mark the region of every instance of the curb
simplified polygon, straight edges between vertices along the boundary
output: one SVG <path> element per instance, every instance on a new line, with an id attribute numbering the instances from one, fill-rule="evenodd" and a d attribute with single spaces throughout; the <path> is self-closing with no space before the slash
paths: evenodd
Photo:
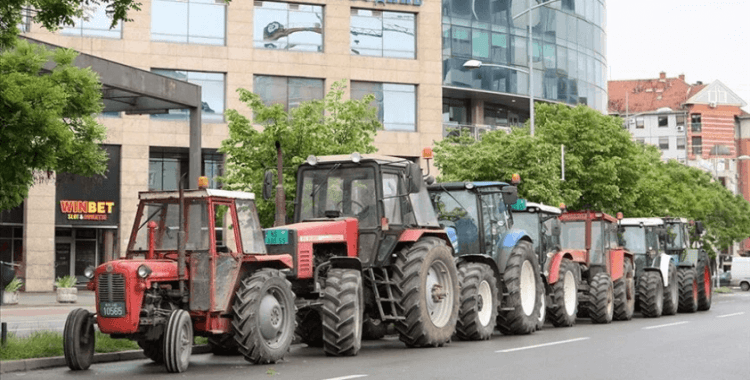
<path id="1" fill-rule="evenodd" d="M 65 357 L 49 357 L 47 358 L 40 358 L 6 361 L 0 362 L 0 374 L 14 372 L 29 371 L 39 369 L 58 367 L 66 367 Z M 92 361 L 92 364 L 132 360 L 147 359 L 142 350 L 125 351 L 110 353 L 103 353 L 95 354 Z M 193 346 L 192 355 L 210 353 L 210 345 Z"/>

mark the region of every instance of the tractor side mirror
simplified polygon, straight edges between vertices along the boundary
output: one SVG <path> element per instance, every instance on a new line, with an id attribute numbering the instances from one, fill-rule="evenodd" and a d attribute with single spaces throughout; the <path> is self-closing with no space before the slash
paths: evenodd
<path id="1" fill-rule="evenodd" d="M 695 224 L 695 229 L 696 235 L 700 236 L 704 233 L 705 229 L 703 225 L 702 221 L 696 221 Z"/>
<path id="2" fill-rule="evenodd" d="M 560 226 L 556 225 L 554 226 L 553 226 L 551 230 L 552 236 L 560 236 L 561 234 L 561 230 Z"/>
<path id="3" fill-rule="evenodd" d="M 409 163 L 406 168 L 407 174 L 407 182 L 408 190 L 407 188 L 409 194 L 416 193 L 420 192 L 424 181 L 422 177 L 422 173 L 421 169 L 419 165 L 414 163 Z"/>
<path id="4" fill-rule="evenodd" d="M 264 200 L 266 200 L 270 199 L 273 195 L 273 172 L 269 170 L 265 172 L 264 177 L 262 191 L 262 196 Z"/>
<path id="5" fill-rule="evenodd" d="M 502 187 L 501 193 L 505 204 L 511 205 L 516 203 L 518 199 L 517 187 L 515 186 L 507 186 L 503 188 Z"/>

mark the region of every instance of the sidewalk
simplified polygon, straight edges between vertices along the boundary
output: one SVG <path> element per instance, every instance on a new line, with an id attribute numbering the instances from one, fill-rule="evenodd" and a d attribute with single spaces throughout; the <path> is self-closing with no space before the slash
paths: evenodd
<path id="1" fill-rule="evenodd" d="M 69 307 L 74 306 L 86 308 L 93 307 L 95 306 L 95 293 L 92 291 L 84 289 L 83 290 L 79 289 L 76 303 L 58 303 L 56 292 L 20 292 L 18 304 L 12 305 L 4 304 L 0 305 L 3 309 L 7 308 L 8 310 L 32 307 Z"/>

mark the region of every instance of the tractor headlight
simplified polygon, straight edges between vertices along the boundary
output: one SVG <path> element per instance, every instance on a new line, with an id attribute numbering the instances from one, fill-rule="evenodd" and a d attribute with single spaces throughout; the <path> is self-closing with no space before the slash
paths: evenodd
<path id="1" fill-rule="evenodd" d="M 137 274 L 140 278 L 144 279 L 148 277 L 152 272 L 152 271 L 149 267 L 145 265 L 140 265 L 137 270 Z"/>
<path id="2" fill-rule="evenodd" d="M 88 278 L 89 279 L 93 279 L 94 275 L 94 267 L 90 266 L 89 266 L 85 268 L 84 272 L 84 276 Z"/>

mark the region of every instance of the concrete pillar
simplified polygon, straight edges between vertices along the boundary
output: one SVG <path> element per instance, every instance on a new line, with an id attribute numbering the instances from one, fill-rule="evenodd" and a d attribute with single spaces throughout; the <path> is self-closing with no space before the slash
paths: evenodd
<path id="1" fill-rule="evenodd" d="M 55 273 L 55 213 L 56 187 L 54 174 L 50 179 L 44 174 L 39 176 L 37 183 L 29 190 L 29 194 L 24 203 L 24 230 L 23 237 L 25 272 L 25 288 L 27 292 L 39 292 L 52 291 Z"/>

